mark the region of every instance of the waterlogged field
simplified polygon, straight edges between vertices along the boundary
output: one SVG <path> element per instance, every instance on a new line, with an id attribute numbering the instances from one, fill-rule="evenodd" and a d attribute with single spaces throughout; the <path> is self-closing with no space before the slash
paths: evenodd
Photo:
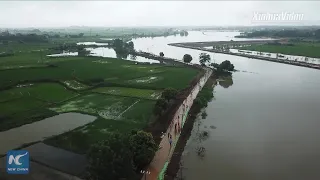
<path id="1" fill-rule="evenodd" d="M 136 100 L 130 106 L 126 108 L 117 104 L 114 107 L 116 111 L 109 109 L 105 109 L 105 112 L 108 112 L 113 115 L 108 117 L 109 118 L 99 116 L 99 118 L 92 123 L 85 126 L 63 134 L 45 140 L 45 143 L 48 144 L 65 149 L 80 153 L 86 153 L 89 148 L 91 144 L 104 139 L 110 133 L 117 132 L 124 133 L 128 133 L 136 129 L 140 129 L 146 126 L 149 120 L 152 115 L 152 109 L 156 101 L 148 100 Z M 129 102 L 127 98 L 127 102 Z"/>
<path id="2" fill-rule="evenodd" d="M 105 138 L 110 133 L 117 131 L 127 133 L 134 129 L 140 129 L 146 126 L 153 117 L 153 108 L 163 89 L 170 87 L 178 89 L 184 89 L 200 71 L 189 68 L 166 66 L 162 66 L 158 64 L 141 64 L 134 62 L 111 58 L 93 57 L 75 57 L 37 58 L 39 52 L 21 52 L 22 54 L 18 55 L 10 60 L 11 57 L 0 57 L 4 58 L 0 66 L 0 80 L 0 131 L 6 130 L 29 123 L 30 123 L 65 112 L 79 112 L 85 114 L 90 114 L 96 116 L 97 120 L 88 125 L 60 135 L 47 139 L 46 143 L 74 151 L 84 153 L 92 143 Z M 27 58 L 22 58 L 25 53 Z"/>
<path id="3" fill-rule="evenodd" d="M 72 89 L 78 90 L 82 90 L 87 88 L 90 87 L 86 85 L 75 80 L 65 80 L 67 81 L 62 81 L 62 83 L 63 83 L 67 86 Z"/>
<path id="4" fill-rule="evenodd" d="M 58 113 L 70 112 L 74 111 L 77 112 L 81 112 L 91 114 L 98 115 L 103 118 L 108 119 L 120 119 L 121 117 L 121 113 L 136 101 L 138 101 L 138 100 L 131 98 L 121 97 L 117 96 L 113 96 L 98 94 L 88 94 L 90 95 L 85 95 L 71 100 L 64 103 L 56 107 L 50 108 L 50 110 L 52 110 Z"/>
<path id="5" fill-rule="evenodd" d="M 161 91 L 157 90 L 141 89 L 132 88 L 116 87 L 101 87 L 103 88 L 99 88 L 92 90 L 95 92 L 109 94 L 113 95 L 126 96 L 136 97 L 140 98 L 149 99 L 159 99 L 157 98 L 161 95 Z"/>
<path id="6" fill-rule="evenodd" d="M 304 56 L 318 58 L 320 57 L 320 53 L 319 49 L 320 47 L 320 43 L 297 43 L 292 46 L 284 45 L 253 45 L 245 47 L 240 48 L 238 49 L 256 51 L 263 52 L 278 53 L 292 55 Z"/>

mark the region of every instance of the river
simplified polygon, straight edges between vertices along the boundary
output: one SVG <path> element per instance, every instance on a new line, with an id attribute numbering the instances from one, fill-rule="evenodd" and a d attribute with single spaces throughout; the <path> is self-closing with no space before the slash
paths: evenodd
<path id="1" fill-rule="evenodd" d="M 215 99 L 205 108 L 208 115 L 204 120 L 199 119 L 200 125 L 196 121 L 191 137 L 188 142 L 183 157 L 183 175 L 186 180 L 210 180 L 214 179 L 229 180 L 291 180 L 320 179 L 320 141 L 318 140 L 320 133 L 318 129 L 320 125 L 320 97 L 319 93 L 320 85 L 320 70 L 311 69 L 247 58 L 221 54 L 209 53 L 216 63 L 225 60 L 230 60 L 240 72 L 233 73 L 233 85 L 228 88 L 217 86 L 214 93 Z M 166 44 L 179 42 L 237 40 L 232 36 L 239 34 L 235 32 L 212 32 L 205 35 L 200 32 L 190 32 L 188 37 L 171 37 L 141 38 L 133 41 L 136 49 L 158 54 L 162 51 L 165 56 L 180 59 L 187 53 L 193 56 L 193 63 L 197 62 L 200 51 L 169 46 Z M 198 131 L 209 131 L 209 138 L 201 142 L 197 139 Z M 204 147 L 206 150 L 204 158 L 199 157 L 196 152 L 197 147 Z M 216 130 L 209 127 L 215 126 Z"/>

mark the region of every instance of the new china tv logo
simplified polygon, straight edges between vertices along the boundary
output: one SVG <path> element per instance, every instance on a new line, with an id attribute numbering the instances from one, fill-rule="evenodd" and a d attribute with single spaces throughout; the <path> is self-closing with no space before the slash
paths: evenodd
<path id="1" fill-rule="evenodd" d="M 29 152 L 25 150 L 13 150 L 7 152 L 6 161 L 7 159 L 7 173 L 10 174 L 28 174 L 29 172 Z"/>

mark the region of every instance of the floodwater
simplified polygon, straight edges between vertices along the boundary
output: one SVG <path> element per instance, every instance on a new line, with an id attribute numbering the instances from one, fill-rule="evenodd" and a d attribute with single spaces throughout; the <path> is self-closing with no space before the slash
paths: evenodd
<path id="1" fill-rule="evenodd" d="M 46 56 L 52 57 L 56 57 L 71 56 L 77 56 L 78 54 L 78 52 L 68 52 L 67 51 L 57 54 L 51 54 Z"/>
<path id="2" fill-rule="evenodd" d="M 215 88 L 215 98 L 206 109 L 208 116 L 204 119 L 196 122 L 190 139 L 187 144 L 183 157 L 183 176 L 187 180 L 210 180 L 214 179 L 231 180 L 299 180 L 320 179 L 320 133 L 318 129 L 320 125 L 320 97 L 319 93 L 320 85 L 320 71 L 313 69 L 229 55 L 212 53 L 207 53 L 218 63 L 229 59 L 239 71 L 233 74 L 233 84 L 229 85 L 222 84 Z M 240 34 L 236 32 L 212 32 L 205 35 L 200 32 L 190 32 L 188 37 L 168 37 L 142 38 L 134 40 L 135 48 L 157 54 L 162 51 L 165 56 L 180 59 L 188 52 L 194 59 L 191 63 L 198 63 L 198 57 L 201 51 L 170 46 L 166 44 L 171 43 L 197 41 L 207 41 L 238 40 L 232 36 Z M 205 140 L 199 142 L 198 133 L 203 131 L 208 131 L 209 137 Z M 205 147 L 205 153 L 203 159 L 197 155 L 197 147 Z"/>
<path id="3" fill-rule="evenodd" d="M 51 136 L 58 135 L 76 128 L 87 124 L 94 121 L 96 117 L 88 115 L 77 113 L 66 113 L 62 114 L 47 118 L 43 120 L 11 129 L 6 131 L 0 132 L 0 155 L 4 154 L 8 151 L 16 148 L 25 144 L 43 140 L 43 139 Z"/>
<path id="4" fill-rule="evenodd" d="M 160 63 L 160 61 L 151 59 L 144 58 L 144 57 L 128 55 L 124 55 L 120 56 L 116 54 L 116 52 L 111 48 L 103 47 L 99 47 L 97 48 L 86 48 L 86 50 L 89 50 L 91 56 L 108 57 L 117 58 L 121 58 L 121 59 L 133 61 L 147 63 Z M 47 55 L 47 56 L 52 57 L 74 56 L 78 56 L 78 52 L 63 52 L 63 53 Z M 94 45 L 102 45 L 106 43 L 85 42 L 82 42 L 77 44 Z"/>
<path id="5" fill-rule="evenodd" d="M 278 56 L 278 59 L 281 59 L 294 61 L 305 62 L 315 64 L 320 64 L 320 60 L 319 58 L 315 58 L 302 56 L 291 55 L 281 54 L 279 53 L 278 55 L 282 55 L 284 57 L 280 57 Z M 230 49 L 231 52 L 239 53 L 244 54 L 257 55 L 262 57 L 266 57 L 277 58 L 277 54 L 277 53 L 264 52 L 263 51 L 261 55 L 260 52 L 256 51 L 243 50 L 246 51 L 244 52 L 239 52 L 239 50 L 237 49 Z M 245 53 L 245 52 L 252 52 L 250 53 Z"/>

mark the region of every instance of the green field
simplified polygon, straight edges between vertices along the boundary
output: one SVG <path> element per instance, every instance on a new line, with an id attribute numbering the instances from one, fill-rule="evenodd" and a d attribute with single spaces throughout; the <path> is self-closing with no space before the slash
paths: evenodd
<path id="1" fill-rule="evenodd" d="M 320 47 L 320 43 L 297 43 L 293 45 L 295 46 L 281 45 L 266 45 L 268 44 L 262 45 L 253 45 L 246 47 L 238 48 L 242 50 L 247 50 L 263 52 L 278 53 L 290 55 L 294 55 L 312 57 L 318 58 L 320 57 L 320 53 L 319 49 Z"/>
<path id="2" fill-rule="evenodd" d="M 134 62 L 112 58 L 90 57 L 67 57 L 45 58 L 41 59 L 38 52 L 19 52 L 13 56 L 7 57 L 0 57 L 0 106 L 1 110 L 0 115 L 0 131 L 6 130 L 29 123 L 30 123 L 65 112 L 78 112 L 93 115 L 98 117 L 96 121 L 84 127 L 47 139 L 46 143 L 81 153 L 85 153 L 91 144 L 106 137 L 110 133 L 117 131 L 127 133 L 134 129 L 142 129 L 154 119 L 153 110 L 156 100 L 161 94 L 162 90 L 169 87 L 175 88 L 180 90 L 186 87 L 200 71 L 190 68 L 170 66 L 165 66 L 154 64 L 137 64 Z"/>
<path id="3" fill-rule="evenodd" d="M 99 88 L 92 90 L 95 92 L 103 93 L 107 94 L 124 96 L 128 96 L 141 98 L 150 99 L 156 99 L 161 95 L 161 91 L 145 89 L 126 88 L 122 87 L 101 87 L 103 88 Z"/>
<path id="4" fill-rule="evenodd" d="M 116 132 L 127 133 L 135 129 L 140 129 L 146 126 L 152 116 L 152 111 L 155 101 L 128 97 L 124 97 L 100 94 L 89 94 L 69 101 L 58 107 L 52 108 L 50 109 L 58 113 L 74 111 L 90 114 L 98 116 L 97 120 L 90 124 L 72 131 L 47 139 L 44 143 L 81 153 L 85 153 L 91 144 L 100 140 L 103 140 L 109 133 Z"/>
<path id="5" fill-rule="evenodd" d="M 6 101 L 18 98 L 22 98 L 24 97 L 36 99 L 49 102 L 59 102 L 67 99 L 68 98 L 78 95 L 75 92 L 68 90 L 64 87 L 59 84 L 55 83 L 42 83 L 40 84 L 23 84 L 21 85 L 25 87 L 16 87 L 9 90 L 1 91 L 0 92 L 0 102 Z"/>

